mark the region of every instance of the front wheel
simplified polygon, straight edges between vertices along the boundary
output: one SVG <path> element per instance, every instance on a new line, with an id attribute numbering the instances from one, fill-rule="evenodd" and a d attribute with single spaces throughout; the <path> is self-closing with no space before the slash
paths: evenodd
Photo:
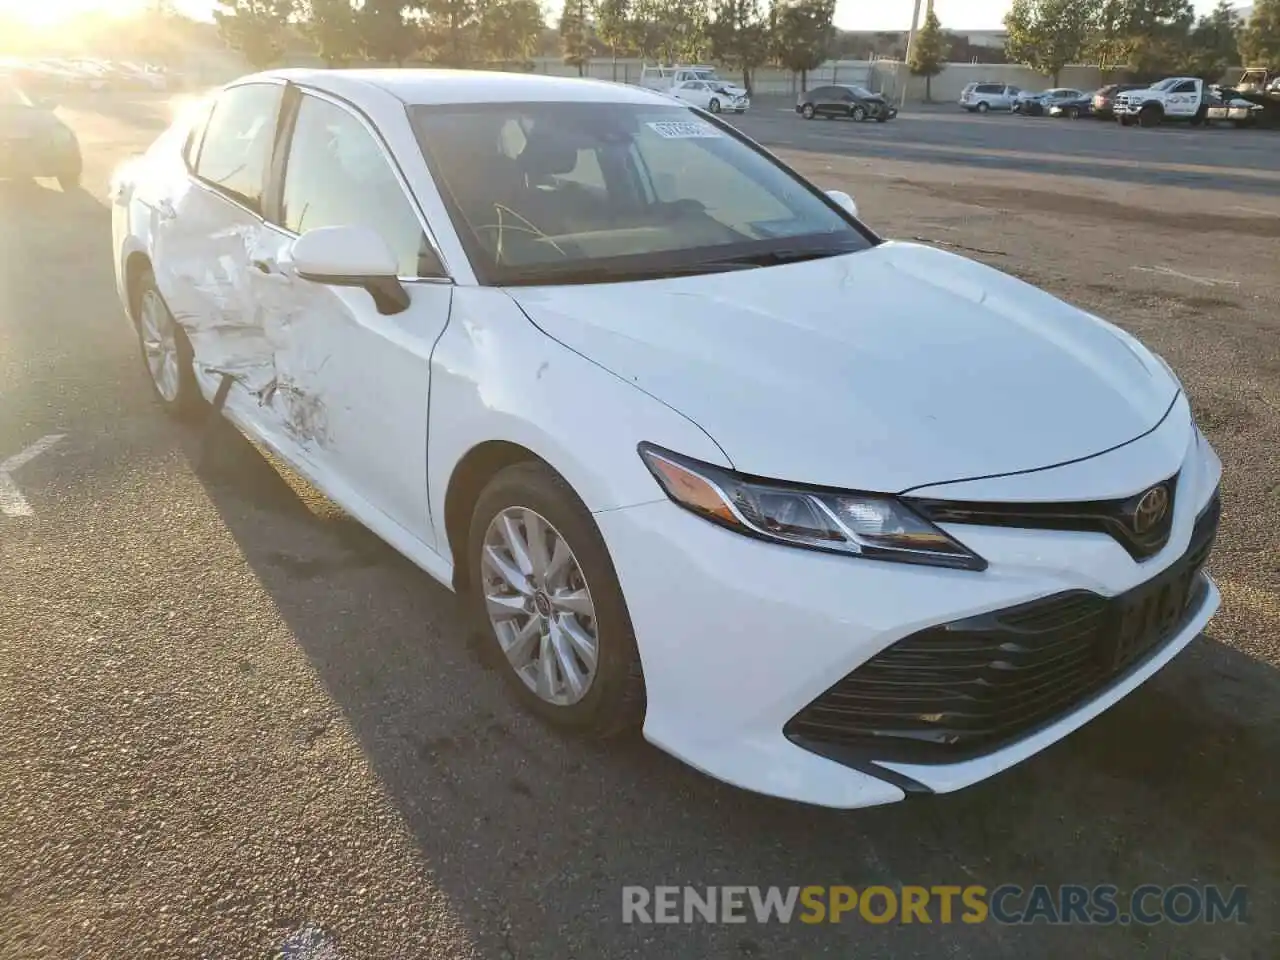
<path id="1" fill-rule="evenodd" d="M 1067 111 L 1068 118 L 1074 120 L 1079 118 L 1080 114 L 1080 109 L 1077 107 L 1070 107 Z"/>
<path id="2" fill-rule="evenodd" d="M 851 119 L 857 122 L 865 121 L 867 117 L 867 112 L 866 108 L 860 105 L 857 105 L 852 108 L 850 113 Z"/>
<path id="3" fill-rule="evenodd" d="M 976 111 L 981 114 L 986 114 L 990 109 L 988 104 L 984 102 L 977 104 Z"/>
<path id="4" fill-rule="evenodd" d="M 1163 115 L 1157 108 L 1147 106 L 1141 109 L 1138 116 L 1138 124 L 1140 127 L 1147 128 L 1158 126 L 1161 122 Z"/>
<path id="5" fill-rule="evenodd" d="M 494 642 L 500 671 L 532 712 L 559 726 L 604 738 L 641 726 L 645 704 L 643 675 L 631 622 L 611 558 L 590 513 L 565 481 L 542 463 L 527 462 L 511 466 L 495 476 L 480 495 L 471 521 L 467 554 L 470 577 L 467 601 L 480 629 Z"/>
<path id="6" fill-rule="evenodd" d="M 708 107 L 709 111 L 714 114 L 717 114 L 721 112 L 721 105 L 719 100 L 713 97 L 709 102 Z"/>
<path id="7" fill-rule="evenodd" d="M 801 113 L 804 118 L 809 120 L 813 119 L 815 113 L 814 106 L 810 103 L 805 103 L 802 108 Z"/>

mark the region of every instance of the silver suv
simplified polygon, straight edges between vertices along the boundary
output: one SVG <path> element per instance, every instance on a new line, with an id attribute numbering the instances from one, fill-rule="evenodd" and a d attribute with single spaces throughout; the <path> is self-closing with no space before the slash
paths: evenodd
<path id="1" fill-rule="evenodd" d="M 1016 100 L 1021 91 L 1017 86 L 1000 83 L 970 83 L 963 90 L 959 102 L 962 107 L 970 112 L 986 113 L 990 110 L 998 110 L 1011 111 Z"/>

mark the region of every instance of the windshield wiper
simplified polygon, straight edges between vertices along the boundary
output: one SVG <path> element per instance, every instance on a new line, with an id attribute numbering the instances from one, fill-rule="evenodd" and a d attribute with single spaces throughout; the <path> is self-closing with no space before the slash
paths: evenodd
<path id="1" fill-rule="evenodd" d="M 855 251 L 851 250 L 824 248 L 786 248 L 742 255 L 712 262 L 719 265 L 759 266 L 772 266 L 843 255 Z"/>
<path id="2" fill-rule="evenodd" d="M 642 266 L 581 265 L 572 269 L 536 267 L 520 268 L 506 272 L 501 278 L 500 285 L 549 285 L 602 283 L 636 281 L 752 269 L 762 264 L 732 258 L 723 260 L 700 261 L 659 266 Z"/>

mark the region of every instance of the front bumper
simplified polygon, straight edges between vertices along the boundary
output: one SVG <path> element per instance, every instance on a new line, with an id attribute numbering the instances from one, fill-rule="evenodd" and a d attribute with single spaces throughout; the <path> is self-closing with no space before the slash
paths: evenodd
<path id="1" fill-rule="evenodd" d="M 1175 627 L 1103 683 L 1088 687 L 1037 723 L 973 751 L 922 760 L 894 746 L 829 750 L 797 735 L 792 720 L 857 669 L 903 639 L 938 626 L 985 615 L 1075 590 L 1113 598 L 1157 577 L 1190 551 L 1194 524 L 1218 485 L 1222 467 L 1206 442 L 1194 438 L 1183 459 L 1170 538 L 1164 550 L 1138 564 L 1110 536 L 1076 531 L 1029 530 L 950 524 L 945 528 L 990 561 L 985 573 L 912 566 L 829 555 L 755 541 L 712 525 L 665 500 L 595 516 L 611 553 L 632 618 L 646 676 L 648 708 L 644 729 L 646 739 L 715 778 L 762 793 L 830 807 L 852 808 L 898 801 L 909 792 L 949 792 L 985 779 L 1052 744 L 1106 709 L 1148 678 L 1198 635 L 1219 605 L 1218 589 L 1202 574 L 1194 598 Z"/>

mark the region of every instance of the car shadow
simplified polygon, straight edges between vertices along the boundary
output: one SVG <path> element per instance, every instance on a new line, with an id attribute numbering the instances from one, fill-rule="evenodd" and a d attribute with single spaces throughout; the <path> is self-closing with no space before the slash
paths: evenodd
<path id="1" fill-rule="evenodd" d="M 184 432 L 183 448 L 244 557 L 290 627 L 452 904 L 468 919 L 486 956 L 810 957 L 831 949 L 843 956 L 1123 957 L 1189 955 L 1262 956 L 1267 933 L 1258 925 L 1047 927 L 888 925 L 623 925 L 620 904 L 623 885 L 983 884 L 1115 883 L 1124 892 L 1144 883 L 1247 885 L 1255 919 L 1280 893 L 1280 842 L 1273 825 L 1280 796 L 1274 762 L 1280 751 L 1280 673 L 1235 649 L 1214 629 L 1141 689 L 1067 740 L 990 781 L 957 793 L 853 812 L 813 808 L 747 793 L 707 778 L 634 738 L 602 744 L 553 733 L 515 707 L 483 644 L 467 629 L 454 597 L 222 422 Z"/>

